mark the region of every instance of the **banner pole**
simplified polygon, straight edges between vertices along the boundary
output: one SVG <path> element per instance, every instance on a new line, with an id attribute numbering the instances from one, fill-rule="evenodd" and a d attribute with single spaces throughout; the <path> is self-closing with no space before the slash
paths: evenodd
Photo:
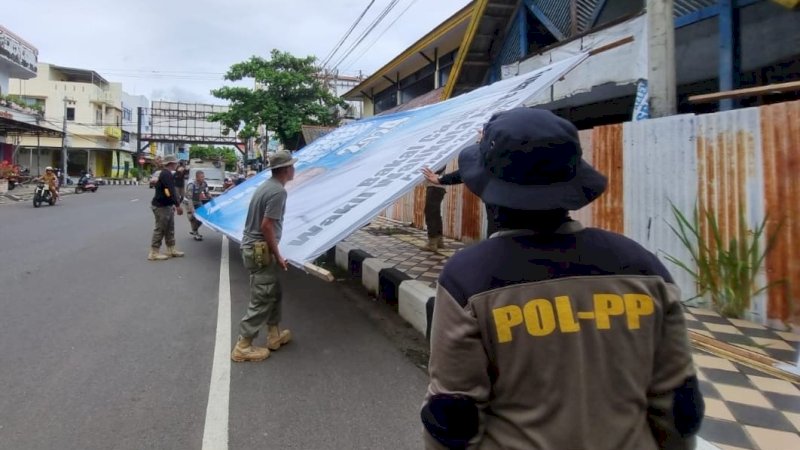
<path id="1" fill-rule="evenodd" d="M 332 282 L 336 279 L 331 272 L 325 269 L 315 265 L 311 263 L 305 263 L 302 268 L 308 273 L 328 282 Z"/>

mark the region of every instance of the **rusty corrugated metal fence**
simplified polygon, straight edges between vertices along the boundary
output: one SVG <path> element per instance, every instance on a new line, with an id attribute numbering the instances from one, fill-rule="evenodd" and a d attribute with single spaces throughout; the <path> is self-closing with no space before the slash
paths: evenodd
<path id="1" fill-rule="evenodd" d="M 684 115 L 598 127 L 580 132 L 585 159 L 609 177 L 609 189 L 599 200 L 572 215 L 586 225 L 624 233 L 658 255 L 674 275 L 686 298 L 696 296 L 696 289 L 691 277 L 665 259 L 667 253 L 687 262 L 690 257 L 670 228 L 674 221 L 671 204 L 690 217 L 695 207 L 715 213 L 724 242 L 740 232 L 739 213 L 744 214 L 746 226 L 752 229 L 768 216 L 768 231 L 779 229 L 775 248 L 768 258 L 760 284 L 782 282 L 753 299 L 750 314 L 754 320 L 775 324 L 789 322 L 800 325 L 800 166 L 800 101 L 705 115 Z M 451 186 L 442 207 L 445 236 L 470 242 L 485 235 L 485 214 L 481 201 L 461 186 Z M 424 188 L 418 188 L 385 211 L 384 215 L 423 228 Z M 450 162 L 448 171 L 456 169 L 455 162 Z"/>

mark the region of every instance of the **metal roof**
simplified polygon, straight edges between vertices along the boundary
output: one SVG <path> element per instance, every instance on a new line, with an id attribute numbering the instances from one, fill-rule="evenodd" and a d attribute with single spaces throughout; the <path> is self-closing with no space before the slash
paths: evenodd
<path id="1" fill-rule="evenodd" d="M 54 65 L 50 65 L 51 70 L 55 70 L 67 76 L 68 79 L 64 81 L 73 82 L 80 82 L 104 85 L 108 85 L 110 83 L 97 72 L 91 70 L 67 67 Z"/>
<path id="2" fill-rule="evenodd" d="M 472 20 L 464 37 L 443 96 L 447 98 L 483 85 L 490 66 L 490 62 L 501 52 L 507 28 L 517 9 L 518 0 L 478 0 L 475 4 Z"/>

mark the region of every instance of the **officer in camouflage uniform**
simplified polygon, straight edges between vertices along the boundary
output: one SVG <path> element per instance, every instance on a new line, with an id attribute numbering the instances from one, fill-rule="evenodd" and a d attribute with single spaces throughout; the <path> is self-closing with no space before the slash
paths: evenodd
<path id="1" fill-rule="evenodd" d="M 288 270 L 287 262 L 281 255 L 278 245 L 281 237 L 287 194 L 284 185 L 293 179 L 295 160 L 288 151 L 280 151 L 270 155 L 269 162 L 272 176 L 256 190 L 250 202 L 241 245 L 241 251 L 244 265 L 250 274 L 250 301 L 247 311 L 240 324 L 238 339 L 230 358 L 237 362 L 265 360 L 269 355 L 271 350 L 276 350 L 291 340 L 290 330 L 280 330 L 282 294 L 278 273 L 280 269 Z M 254 346 L 252 342 L 264 325 L 268 326 L 266 348 Z"/>
<path id="2" fill-rule="evenodd" d="M 184 201 L 187 206 L 187 217 L 190 223 L 191 229 L 190 233 L 196 241 L 203 241 L 203 236 L 199 233 L 199 229 L 202 225 L 202 223 L 195 217 L 195 210 L 210 200 L 210 195 L 208 186 L 204 178 L 204 171 L 198 170 L 195 174 L 195 180 L 190 181 L 186 187 Z"/>
<path id="3" fill-rule="evenodd" d="M 599 197 L 606 188 L 607 179 L 583 160 L 577 130 L 571 123 L 545 110 L 518 108 L 495 115 L 486 125 L 481 143 L 465 148 L 459 156 L 459 169 L 465 185 L 487 204 L 495 206 L 498 229 L 490 238 L 455 254 L 445 265 L 439 279 L 431 328 L 430 382 L 421 415 L 426 448 L 620 450 L 692 449 L 703 416 L 704 406 L 693 364 L 678 287 L 656 256 L 625 236 L 594 228 L 586 228 L 569 218 L 568 211 L 580 209 Z"/>

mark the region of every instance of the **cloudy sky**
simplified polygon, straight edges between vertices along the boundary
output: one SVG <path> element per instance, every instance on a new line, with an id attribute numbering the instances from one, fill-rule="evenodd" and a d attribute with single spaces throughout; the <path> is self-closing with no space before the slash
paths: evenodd
<path id="1" fill-rule="evenodd" d="M 111 81 L 121 82 L 126 93 L 147 95 L 151 100 L 165 100 L 219 103 L 208 91 L 225 84 L 221 77 L 230 65 L 256 55 L 266 56 L 275 48 L 300 56 L 314 55 L 323 60 L 370 2 L 369 0 L 7 0 L 0 23 L 38 48 L 40 62 L 95 70 Z M 469 0 L 376 0 L 333 60 L 334 64 L 383 10 L 396 1 L 396 5 L 352 53 L 338 66 L 340 73 L 354 75 L 361 71 L 367 75 L 379 68 L 441 22 L 467 4 Z"/>

